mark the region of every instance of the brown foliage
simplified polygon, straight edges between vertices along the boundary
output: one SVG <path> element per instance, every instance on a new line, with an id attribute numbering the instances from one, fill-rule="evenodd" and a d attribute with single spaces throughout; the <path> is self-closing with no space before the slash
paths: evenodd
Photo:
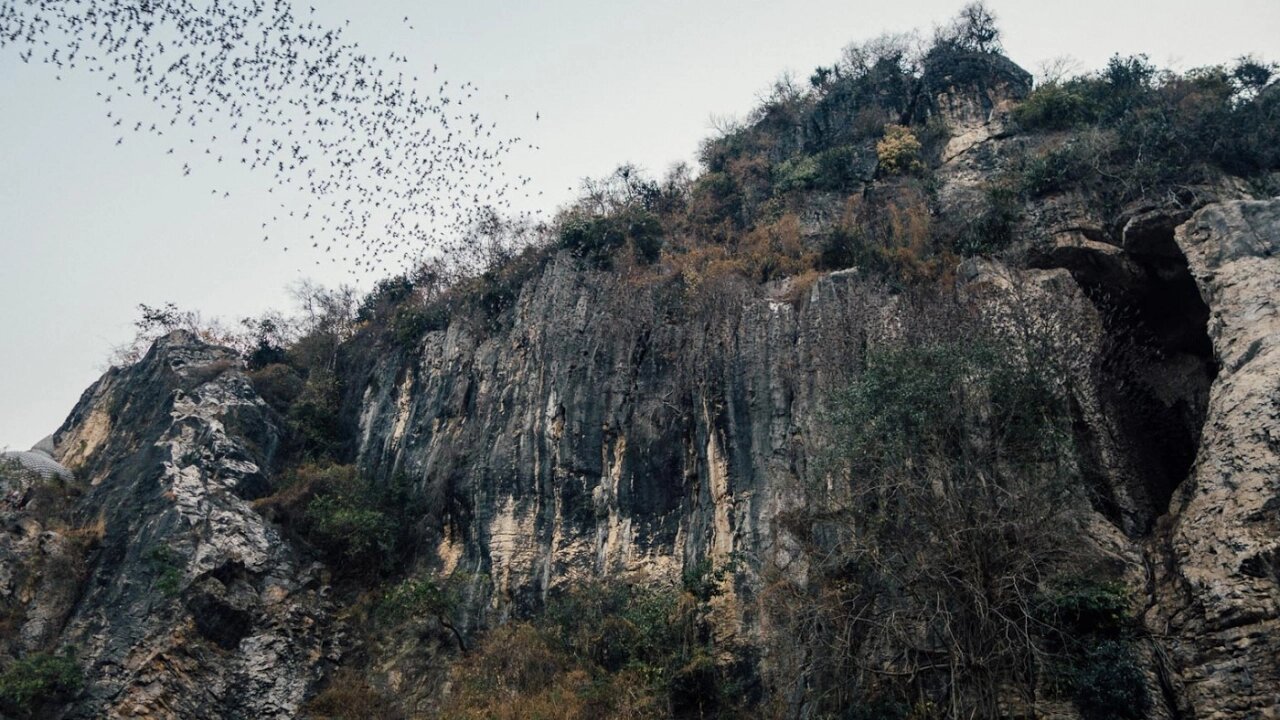
<path id="1" fill-rule="evenodd" d="M 905 126 L 891 124 L 884 127 L 884 135 L 876 144 L 877 156 L 881 172 L 888 175 L 917 173 L 924 168 L 920 156 L 922 147 L 920 142 L 913 132 Z"/>
<path id="2" fill-rule="evenodd" d="M 392 699 L 353 670 L 344 668 L 334 673 L 325 689 L 306 705 L 307 716 L 320 720 L 363 720 L 367 718 L 378 718 L 388 720 L 398 720 L 407 716 Z"/>
<path id="3" fill-rule="evenodd" d="M 281 480 L 271 495 L 254 500 L 250 506 L 269 519 L 286 524 L 295 523 L 301 519 L 309 501 L 318 493 L 329 489 L 352 486 L 356 480 L 355 466 L 318 463 L 304 463 L 290 470 Z"/>
<path id="4" fill-rule="evenodd" d="M 567 654 L 540 629 L 528 623 L 516 622 L 496 629 L 471 653 L 456 666 L 453 674 L 454 690 L 444 701 L 440 715 L 447 720 L 592 720 L 596 718 L 611 718 L 619 720 L 658 718 L 663 715 L 646 679 L 625 671 L 606 677 L 593 677 L 589 665 Z"/>

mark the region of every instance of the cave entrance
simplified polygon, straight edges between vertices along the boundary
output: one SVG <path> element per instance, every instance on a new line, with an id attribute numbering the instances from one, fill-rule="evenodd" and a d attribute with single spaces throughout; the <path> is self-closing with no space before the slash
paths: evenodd
<path id="1" fill-rule="evenodd" d="M 1210 312 L 1201 297 L 1184 256 L 1174 239 L 1174 223 L 1167 223 L 1135 237 L 1125 233 L 1126 252 L 1114 255 L 1057 260 L 1073 274 L 1102 316 L 1107 337 L 1099 377 L 1100 398 L 1124 466 L 1109 485 L 1120 485 L 1111 496 L 1101 498 L 1102 509 L 1131 536 L 1150 533 L 1156 519 L 1167 512 L 1173 493 L 1189 473 L 1195 459 L 1206 414 L 1210 387 L 1219 371 L 1207 329 Z"/>

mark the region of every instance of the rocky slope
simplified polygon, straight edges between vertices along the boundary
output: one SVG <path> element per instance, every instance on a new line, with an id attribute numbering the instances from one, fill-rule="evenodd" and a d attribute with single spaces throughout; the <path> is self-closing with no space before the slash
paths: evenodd
<path id="1" fill-rule="evenodd" d="M 507 323 L 497 330 L 456 322 L 405 347 L 363 334 L 342 348 L 340 366 L 351 459 L 377 484 L 403 478 L 426 510 L 415 522 L 421 565 L 444 574 L 460 569 L 490 580 L 472 595 L 466 622 L 473 629 L 538 609 L 550 591 L 585 578 L 627 575 L 670 580 L 703 561 L 735 568 L 716 601 L 716 632 L 753 643 L 771 632 L 758 600 L 766 568 L 802 576 L 805 568 L 779 516 L 803 505 L 820 472 L 823 397 L 849 380 L 867 348 L 910 333 L 919 319 L 905 299 L 856 269 L 827 273 L 806 289 L 778 282 L 741 304 L 736 293 L 708 293 L 675 315 L 661 284 L 629 284 L 561 253 L 523 286 Z M 1139 324 L 1155 351 L 1129 362 L 1124 394 L 1083 366 L 1077 401 L 1095 496 L 1090 540 L 1118 563 L 1141 602 L 1151 641 L 1146 657 L 1157 717 L 1273 718 L 1280 703 L 1280 330 L 1275 295 L 1280 283 L 1280 201 L 1239 201 L 1239 187 L 1203 188 L 1196 209 L 1128 207 L 1116 229 L 1074 197 L 1046 197 L 1021 222 L 1022 250 L 1000 261 L 971 259 L 959 267 L 957 293 L 974 301 L 992 326 L 1035 320 L 1089 359 Z M 29 499 L 11 500 L 0 555 L 0 571 L 72 542 L 76 528 L 100 525 L 79 569 L 56 588 L 26 591 L 20 642 L 32 649 L 72 644 L 86 670 L 87 685 L 64 712 L 67 717 L 296 717 L 331 665 L 352 648 L 322 565 L 250 505 L 270 487 L 284 422 L 258 395 L 234 354 L 178 332 L 160 340 L 138 365 L 110 372 L 89 389 L 55 436 L 54 457 L 77 473 L 71 526 L 49 529 L 31 523 Z M 977 88 L 935 73 L 928 107 L 954 128 L 938 172 L 942 202 L 962 207 L 1023 139 L 1006 133 L 1007 110 L 1027 92 L 1025 73 L 1003 65 Z M 1122 295 L 1137 315 L 1111 319 L 1090 300 Z M 426 692 L 396 667 L 386 682 L 405 696 Z"/>
<path id="2" fill-rule="evenodd" d="M 295 717 L 335 636 L 321 568 L 303 560 L 248 503 L 262 490 L 278 440 L 277 419 L 255 392 L 231 351 L 210 346 L 183 332 L 159 340 L 143 360 L 128 369 L 111 371 L 87 390 L 56 438 L 56 457 L 76 469 L 85 489 L 78 506 L 85 517 L 97 517 L 103 527 L 73 610 L 62 619 L 59 643 L 75 647 L 86 671 L 87 685 L 67 713 L 67 717 Z"/>
<path id="3" fill-rule="evenodd" d="M 1172 637 L 1170 662 L 1176 689 L 1176 710 L 1195 717 L 1268 717 L 1280 710 L 1280 639 L 1280 374 L 1280 312 L 1276 291 L 1280 286 L 1280 201 L 1230 203 L 1206 207 L 1177 229 L 1178 246 L 1185 252 L 1200 291 L 1212 312 L 1208 329 L 1221 370 L 1210 391 L 1208 411 L 1192 474 L 1178 489 L 1170 513 L 1162 519 L 1152 553 L 1156 568 L 1157 590 L 1147 617 L 1156 632 Z"/>

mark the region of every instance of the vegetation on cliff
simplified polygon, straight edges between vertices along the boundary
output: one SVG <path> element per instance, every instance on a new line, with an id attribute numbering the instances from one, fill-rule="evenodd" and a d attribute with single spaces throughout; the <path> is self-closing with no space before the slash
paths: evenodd
<path id="1" fill-rule="evenodd" d="M 302 318 L 264 316 L 228 332 L 172 307 L 144 309 L 138 346 L 162 332 L 185 326 L 242 350 L 254 385 L 287 430 L 269 486 L 253 505 L 328 567 L 363 645 L 332 673 L 309 707 L 316 716 L 409 715 L 385 681 L 398 661 L 436 682 L 434 713 L 450 718 L 724 717 L 777 715 L 799 708 L 812 717 L 879 718 L 992 717 L 1053 702 L 1071 703 L 1086 720 L 1144 717 L 1154 701 L 1133 601 L 1113 565 L 1079 541 L 1101 500 L 1086 476 L 1077 365 L 1091 366 L 1096 357 L 1068 357 L 1033 323 L 995 329 L 954 292 L 961 260 L 980 256 L 1019 257 L 1036 241 L 1028 227 L 1047 198 L 1071 194 L 1101 218 L 1104 236 L 1140 207 L 1188 211 L 1218 182 L 1273 192 L 1280 163 L 1280 100 L 1269 65 L 1253 59 L 1180 74 L 1156 69 L 1144 57 L 1114 58 L 1102 72 L 1046 80 L 1033 90 L 1029 75 L 1001 55 L 995 18 L 977 3 L 927 43 L 899 35 L 851 46 L 837 64 L 817 69 L 805 85 L 783 78 L 745 122 L 728 122 L 701 147 L 699 172 L 680 166 L 658 180 L 627 164 L 606 178 L 585 182 L 582 197 L 544 228 L 486 216 L 474 228 L 488 261 L 478 269 L 437 261 L 382 283 L 362 301 L 349 291 L 301 288 Z M 751 610 L 771 626 L 753 645 L 717 628 L 714 607 L 738 580 L 703 566 L 676 585 L 626 578 L 553 589 L 503 608 L 502 621 L 486 625 L 473 605 L 486 599 L 491 578 L 427 548 L 454 528 L 425 527 L 451 499 L 423 495 L 397 467 L 378 475 L 355 466 L 353 394 L 377 389 L 351 381 L 380 353 L 418 357 L 427 338 L 451 333 L 493 338 L 514 326 L 522 296 L 553 261 L 610 284 L 622 324 L 676 325 L 761 296 L 803 309 L 819 276 L 848 268 L 900 308 L 898 334 L 876 346 L 857 336 L 823 403 L 824 433 L 805 440 L 828 451 L 814 462 L 804 504 L 781 517 L 803 572 L 754 561 L 766 585 Z M 1007 142 L 965 199 L 947 195 L 943 175 L 958 156 L 947 97 L 979 105 L 982 126 Z M 714 364 L 713 352 L 692 339 L 687 351 Z M 161 557 L 154 587 L 166 592 Z"/>

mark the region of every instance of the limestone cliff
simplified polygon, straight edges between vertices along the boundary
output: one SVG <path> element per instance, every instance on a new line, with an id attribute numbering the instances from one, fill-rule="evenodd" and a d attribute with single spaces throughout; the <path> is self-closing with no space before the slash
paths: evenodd
<path id="1" fill-rule="evenodd" d="M 85 573 L 74 608 L 61 622 L 60 643 L 75 647 L 86 669 L 87 685 L 67 717 L 294 717 L 316 678 L 316 663 L 325 657 L 334 632 L 321 569 L 300 557 L 248 503 L 262 490 L 278 440 L 277 419 L 253 390 L 232 352 L 207 345 L 187 333 L 176 333 L 158 341 L 144 359 L 128 369 L 111 371 L 87 390 L 56 438 L 57 458 L 76 468 L 85 491 L 77 504 L 82 515 L 102 523 L 100 542 Z"/>
<path id="2" fill-rule="evenodd" d="M 468 594 L 462 630 L 474 631 L 536 612 L 554 590 L 593 577 L 625 576 L 670 583 L 701 563 L 733 568 L 715 600 L 714 632 L 748 644 L 765 642 L 772 629 L 759 601 L 766 569 L 804 578 L 805 565 L 781 517 L 806 504 L 823 477 L 824 399 L 855 377 L 868 350 L 911 334 L 920 318 L 907 297 L 862 268 L 826 271 L 806 284 L 794 278 L 680 294 L 661 282 L 640 282 L 559 251 L 523 283 L 500 323 L 451 322 L 405 340 L 386 332 L 359 332 L 336 351 L 342 452 L 373 485 L 402 484 L 423 512 L 412 518 L 416 569 L 446 575 L 458 570 L 488 579 Z M 1195 186 L 1191 201 L 1125 206 L 1109 219 L 1071 192 L 1036 198 L 1015 226 L 1016 245 L 996 258 L 954 259 L 953 289 L 993 328 L 1029 321 L 1049 328 L 1061 353 L 1075 353 L 1074 419 L 1090 493 L 1087 542 L 1111 559 L 1136 597 L 1147 635 L 1142 658 L 1157 717 L 1272 718 L 1280 707 L 1280 335 L 1275 293 L 1280 284 L 1280 200 L 1246 201 L 1239 183 Z M 65 717 L 298 717 L 333 667 L 354 654 L 409 705 L 427 709 L 442 685 L 415 681 L 415 667 L 362 648 L 347 624 L 359 592 L 340 593 L 314 551 L 252 506 L 278 478 L 287 422 L 260 397 L 237 355 L 179 331 L 161 339 L 139 363 L 109 372 L 88 389 L 54 438 L 53 457 L 72 470 L 63 522 L 50 522 L 26 484 L 8 488 L 0 548 L 0 594 L 22 623 L 14 642 L 27 649 L 71 645 L 85 670 L 86 685 L 62 712 Z M 901 119 L 941 118 L 953 131 L 937 157 L 937 200 L 948 211 L 963 211 L 1029 140 L 1008 130 L 1008 109 L 1029 92 L 1027 75 L 1006 59 L 990 68 L 929 69 Z M 813 236 L 840 213 L 818 192 L 804 208 L 805 232 Z M 40 585 L 34 557 L 63 558 L 58 583 Z M 873 170 L 859 173 L 859 192 L 875 192 Z M 779 705 L 804 716 L 803 697 Z M 1071 714 L 1069 707 L 1033 708 L 1033 712 Z M 1125 305 L 1128 314 L 1108 314 L 1108 303 Z"/>

